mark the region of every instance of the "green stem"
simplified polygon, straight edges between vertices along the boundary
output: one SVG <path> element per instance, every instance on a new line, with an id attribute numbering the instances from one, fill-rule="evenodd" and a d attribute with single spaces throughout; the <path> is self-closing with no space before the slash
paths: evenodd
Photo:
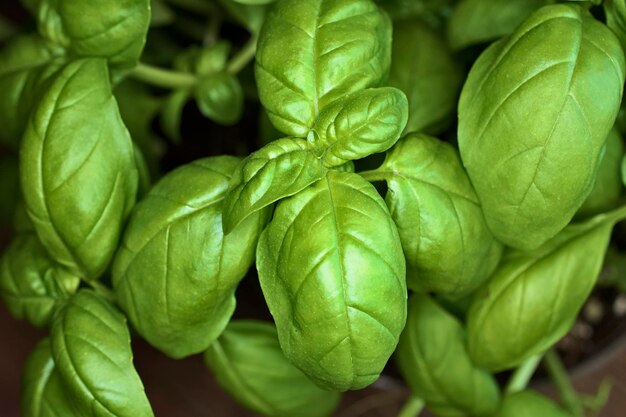
<path id="1" fill-rule="evenodd" d="M 251 37 L 241 50 L 235 55 L 233 57 L 227 66 L 227 70 L 229 73 L 234 75 L 241 71 L 248 63 L 254 59 L 256 53 L 257 41 L 256 37 Z"/>
<path id="2" fill-rule="evenodd" d="M 197 81 L 196 77 L 192 74 L 154 67 L 146 64 L 140 63 L 131 71 L 131 76 L 139 80 L 152 85 L 168 89 L 176 89 L 193 87 Z"/>
<path id="3" fill-rule="evenodd" d="M 93 288 L 97 293 L 101 295 L 105 298 L 113 303 L 117 302 L 115 294 L 111 289 L 99 282 L 94 280 L 89 280 L 91 281 L 84 281 Z"/>
<path id="4" fill-rule="evenodd" d="M 544 360 L 547 369 L 551 379 L 557 390 L 564 406 L 566 408 L 576 417 L 584 417 L 584 411 L 580 400 L 570 381 L 569 376 L 559 356 L 554 350 L 551 350 L 546 353 Z"/>
<path id="5" fill-rule="evenodd" d="M 389 173 L 385 171 L 375 170 L 371 170 L 367 171 L 357 172 L 357 174 L 361 176 L 365 179 L 370 182 L 383 181 L 387 181 L 388 175 Z"/>
<path id="6" fill-rule="evenodd" d="M 397 417 L 416 417 L 420 414 L 423 409 L 425 405 L 424 401 L 420 398 L 416 397 L 412 397 L 405 403 Z"/>
<path id="7" fill-rule="evenodd" d="M 508 394 L 510 394 L 524 390 L 527 386 L 542 359 L 543 355 L 537 355 L 530 358 L 515 370 L 515 371 L 509 380 L 504 391 Z"/>

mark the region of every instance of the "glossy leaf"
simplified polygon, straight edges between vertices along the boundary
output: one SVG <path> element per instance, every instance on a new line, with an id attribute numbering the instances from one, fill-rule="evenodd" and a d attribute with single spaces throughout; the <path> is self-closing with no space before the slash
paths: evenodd
<path id="1" fill-rule="evenodd" d="M 500 258 L 502 247 L 494 238 L 486 225 L 480 204 L 455 149 L 449 144 L 422 134 L 410 134 L 398 142 L 378 169 L 373 172 L 374 178 L 384 178 L 388 185 L 388 191 L 385 199 L 398 230 L 407 262 L 407 279 L 409 287 L 415 291 L 434 292 L 453 298 L 466 296 L 480 286 L 494 270 Z"/>
<path id="2" fill-rule="evenodd" d="M 400 136 L 406 124 L 408 114 L 408 104 L 405 94 L 400 90 L 389 87 L 362 90 L 334 102 L 321 112 L 313 127 L 312 131 L 309 137 L 312 142 L 312 146 L 318 149 L 321 154 L 321 159 L 326 167 L 335 167 L 343 164 L 348 161 L 360 159 L 375 153 L 383 152 L 393 146 Z"/>
<path id="3" fill-rule="evenodd" d="M 257 251 L 257 267 L 262 290 L 276 324 L 281 346 L 287 358 L 322 388 L 342 390 L 363 388 L 376 380 L 395 348 L 406 317 L 405 263 L 398 235 L 384 203 L 372 185 L 355 174 L 329 171 L 326 177 L 292 197 L 277 204 L 272 222 L 262 234 Z"/>
<path id="4" fill-rule="evenodd" d="M 204 356 L 207 366 L 212 370 L 219 385 L 239 402 L 253 411 L 269 417 L 328 417 L 339 404 L 340 396 L 337 392 L 322 390 L 311 381 L 285 357 L 280 347 L 275 327 L 271 323 L 243 320 L 231 322 L 218 340 L 210 346 Z"/>
<path id="5" fill-rule="evenodd" d="M 596 282 L 602 266 L 614 223 L 624 218 L 624 208 L 606 214 L 599 215 L 584 223 L 570 226 L 535 251 L 513 251 L 506 254 L 498 268 L 489 281 L 475 296 L 467 318 L 469 352 L 476 365 L 495 371 L 513 368 L 532 356 L 545 351 L 568 332 Z"/>
<path id="6" fill-rule="evenodd" d="M 131 68 L 136 64 L 143 50 L 150 21 L 150 0 L 92 0 L 88 1 L 70 0 L 41 0 L 38 13 L 38 24 L 40 33 L 51 42 L 66 49 L 70 55 L 77 57 L 89 57 L 106 58 L 110 64 L 120 69 Z"/>
<path id="7" fill-rule="evenodd" d="M 459 67 L 454 61 L 449 48 L 436 32 L 427 27 L 422 21 L 415 19 L 394 22 L 392 54 L 392 62 L 389 78 L 389 85 L 398 88 L 407 94 L 409 106 L 408 122 L 404 131 L 409 132 L 415 132 L 422 131 L 430 133 L 439 133 L 447 123 L 454 115 L 462 82 L 461 71 Z"/>
<path id="8" fill-rule="evenodd" d="M 520 249 L 529 249 L 537 247 L 563 229 L 591 191 L 600 160 L 602 148 L 618 112 L 624 83 L 624 55 L 616 36 L 581 7 L 573 5 L 555 5 L 542 8 L 523 23 L 514 34 L 487 49 L 475 63 L 466 82 L 460 99 L 458 139 L 462 159 L 482 205 L 488 225 L 496 237 L 508 245 Z"/>
<path id="9" fill-rule="evenodd" d="M 65 306 L 55 315 L 51 330 L 51 345 L 56 368 L 65 387 L 66 394 L 81 417 L 149 417 L 153 415 L 141 381 L 133 366 L 129 332 L 124 316 L 114 307 L 98 295 L 90 290 L 81 290 L 69 300 Z"/>
<path id="10" fill-rule="evenodd" d="M 243 114 L 244 98 L 242 88 L 236 76 L 225 72 L 222 72 L 201 78 L 196 88 L 196 101 L 201 112 L 204 116 L 220 124 L 227 125 L 232 125 L 238 122 Z"/>
<path id="11" fill-rule="evenodd" d="M 13 316 L 19 319 L 25 319 L 35 326 L 40 327 L 47 326 L 57 308 L 72 294 L 77 290 L 80 279 L 67 271 L 51 259 L 35 234 L 28 233 L 16 237 L 0 260 L 0 294 L 6 306 Z"/>
<path id="12" fill-rule="evenodd" d="M 410 300 L 408 318 L 397 349 L 396 357 L 400 370 L 414 395 L 423 399 L 430 410 L 439 417 L 453 417 L 466 415 L 479 416 L 492 414 L 498 409 L 500 397 L 498 384 L 492 375 L 474 365 L 466 349 L 466 338 L 463 326 L 459 321 L 426 295 L 415 294 Z"/>
<path id="13" fill-rule="evenodd" d="M 112 94 L 105 61 L 97 59 L 73 61 L 57 74 L 35 109 L 25 132 L 20 155 L 20 174 L 24 198 L 29 215 L 43 244 L 53 258 L 75 274 L 88 279 L 98 278 L 107 267 L 117 247 L 120 233 L 126 216 L 134 204 L 137 190 L 137 175 L 131 139 L 121 119 L 115 99 Z"/>
<path id="14" fill-rule="evenodd" d="M 611 28 L 618 37 L 621 43 L 623 48 L 626 48 L 626 0 L 605 0 L 603 3 L 605 11 L 607 24 L 609 28 Z"/>
<path id="15" fill-rule="evenodd" d="M 113 266 L 112 275 L 114 288 L 120 305 L 137 331 L 150 343 L 171 357 L 178 358 L 203 351 L 218 337 L 228 322 L 235 308 L 234 290 L 252 263 L 257 240 L 265 223 L 267 213 L 262 211 L 255 214 L 225 237 L 222 231 L 222 203 L 232 174 L 240 162 L 237 158 L 224 156 L 202 159 L 174 170 L 159 181 L 134 209 Z"/>
<path id="16" fill-rule="evenodd" d="M 501 409 L 493 417 L 574 417 L 555 403 L 537 392 L 531 390 L 527 390 L 517 393 L 508 395 L 504 398 Z"/>
<path id="17" fill-rule="evenodd" d="M 272 8 L 259 38 L 255 69 L 260 99 L 275 126 L 287 135 L 298 137 L 305 137 L 313 125 L 320 111 L 333 101 L 346 95 L 368 87 L 377 86 L 386 78 L 390 64 L 391 26 L 387 17 L 379 11 L 371 0 L 281 0 Z"/>
<path id="18" fill-rule="evenodd" d="M 455 51 L 466 47 L 491 41 L 509 35 L 537 9 L 548 4 L 549 0 L 460 0 L 455 8 L 447 23 L 447 34 L 450 45 Z"/>
<path id="19" fill-rule="evenodd" d="M 22 383 L 21 406 L 21 412 L 24 417 L 80 417 L 73 407 L 71 399 L 67 396 L 59 373 L 54 363 L 49 339 L 44 339 L 35 348 L 26 361 Z"/>
<path id="20" fill-rule="evenodd" d="M 576 218 L 583 218 L 609 211 L 619 205 L 623 186 L 621 176 L 621 166 L 625 151 L 622 137 L 614 127 L 609 134 L 606 141 L 606 149 L 603 156 L 593 188 L 591 192 L 576 214 Z"/>
<path id="21" fill-rule="evenodd" d="M 293 138 L 285 138 L 274 141 L 247 157 L 234 172 L 230 189 L 225 198 L 223 212 L 225 233 L 229 233 L 242 221 L 252 214 L 283 198 L 293 195 L 320 179 L 325 175 L 326 170 L 304 140 Z"/>

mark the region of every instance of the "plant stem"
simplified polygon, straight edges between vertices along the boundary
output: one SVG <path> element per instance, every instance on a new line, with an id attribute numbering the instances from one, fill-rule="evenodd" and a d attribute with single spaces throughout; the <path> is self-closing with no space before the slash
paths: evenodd
<path id="1" fill-rule="evenodd" d="M 397 417 L 417 417 L 423 409 L 425 405 L 424 401 L 420 398 L 416 397 L 412 397 L 405 403 Z"/>
<path id="2" fill-rule="evenodd" d="M 569 376 L 559 356 L 555 351 L 551 349 L 545 354 L 545 364 L 551 379 L 557 390 L 564 406 L 566 408 L 576 417 L 584 417 L 584 410 L 576 392 L 573 387 L 569 378 Z"/>
<path id="3" fill-rule="evenodd" d="M 505 393 L 510 394 L 524 390 L 527 386 L 532 376 L 535 372 L 544 355 L 537 355 L 530 358 L 516 369 L 506 385 Z"/>
<path id="4" fill-rule="evenodd" d="M 386 181 L 389 173 L 384 171 L 376 170 L 371 170 L 367 171 L 357 172 L 357 174 L 361 176 L 365 179 L 370 182 L 382 181 Z"/>
<path id="5" fill-rule="evenodd" d="M 97 293 L 101 295 L 108 300 L 114 303 L 118 302 L 117 301 L 114 293 L 111 289 L 99 282 L 94 280 L 90 280 L 88 281 L 84 281 L 93 288 Z"/>
<path id="6" fill-rule="evenodd" d="M 234 75 L 241 71 L 248 63 L 254 59 L 256 53 L 257 41 L 256 37 L 251 37 L 248 41 L 238 53 L 234 55 L 230 62 L 228 63 L 227 68 L 227 72 Z"/>
<path id="7" fill-rule="evenodd" d="M 188 88 L 194 86 L 197 81 L 196 77 L 192 74 L 154 67 L 140 62 L 131 72 L 131 76 L 139 80 L 152 85 L 168 89 Z"/>

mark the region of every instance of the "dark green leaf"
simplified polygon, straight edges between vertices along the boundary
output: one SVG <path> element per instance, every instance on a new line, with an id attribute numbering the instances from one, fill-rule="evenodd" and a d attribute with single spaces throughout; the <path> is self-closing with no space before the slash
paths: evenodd
<path id="1" fill-rule="evenodd" d="M 181 144 L 181 121 L 185 104 L 192 95 L 192 90 L 184 88 L 172 92 L 166 100 L 160 114 L 160 123 L 166 135 L 177 144 Z"/>
<path id="2" fill-rule="evenodd" d="M 237 77 L 226 72 L 215 73 L 201 78 L 196 88 L 195 94 L 198 107 L 204 116 L 220 124 L 227 125 L 232 125 L 238 122 L 243 113 L 244 99 L 242 88 L 240 83 Z"/>

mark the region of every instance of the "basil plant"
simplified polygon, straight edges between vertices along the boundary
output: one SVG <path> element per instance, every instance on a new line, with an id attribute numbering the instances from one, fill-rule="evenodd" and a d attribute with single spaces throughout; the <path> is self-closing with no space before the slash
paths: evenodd
<path id="1" fill-rule="evenodd" d="M 13 240 L 0 257 L 0 295 L 11 315 L 48 331 L 25 362 L 21 404 L 23 416 L 149 417 L 155 415 L 134 362 L 130 336 L 141 338 L 173 360 L 199 354 L 220 387 L 244 407 L 267 417 L 323 417 L 335 414 L 344 392 L 381 384 L 381 374 L 395 366 L 412 395 L 402 415 L 417 415 L 424 406 L 437 417 L 580 417 L 601 407 L 603 401 L 576 397 L 554 347 L 569 331 L 598 281 L 616 224 L 626 218 L 624 122 L 618 121 L 626 73 L 626 3 L 622 0 L 593 1 L 397 0 L 151 0 L 22 0 L 32 24 L 9 25 L 0 38 L 0 214 Z M 257 280 L 272 319 L 241 317 L 238 286 L 244 280 Z M 541 360 L 557 383 L 561 404 L 534 392 L 528 383 Z"/>

